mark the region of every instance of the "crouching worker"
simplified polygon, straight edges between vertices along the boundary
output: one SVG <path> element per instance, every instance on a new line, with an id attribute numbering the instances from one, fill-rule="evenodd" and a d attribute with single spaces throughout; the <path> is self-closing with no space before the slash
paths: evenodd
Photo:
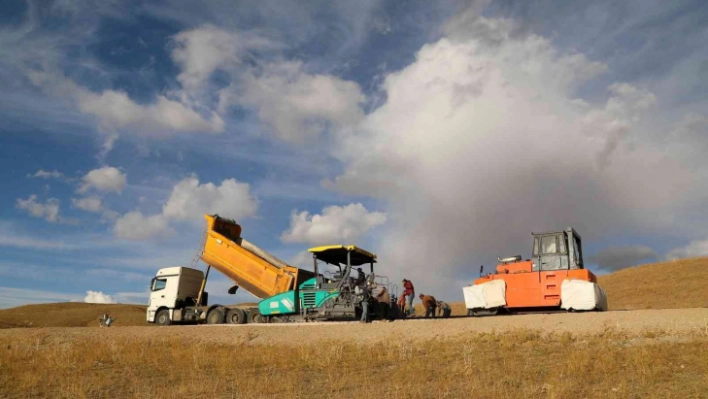
<path id="1" fill-rule="evenodd" d="M 436 300 L 433 296 L 421 294 L 419 296 L 419 297 L 425 310 L 425 318 L 432 316 L 434 319 L 436 316 L 435 312 L 436 310 Z"/>
<path id="2" fill-rule="evenodd" d="M 443 318 L 449 318 L 451 313 L 451 309 L 450 305 L 443 301 L 437 301 L 436 306 L 437 304 L 437 310 L 439 315 L 442 315 Z"/>

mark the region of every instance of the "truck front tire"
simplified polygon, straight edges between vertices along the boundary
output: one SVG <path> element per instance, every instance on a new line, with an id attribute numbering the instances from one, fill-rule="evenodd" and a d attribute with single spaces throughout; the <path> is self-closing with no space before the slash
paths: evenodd
<path id="1" fill-rule="evenodd" d="M 224 309 L 220 308 L 217 308 L 213 309 L 208 313 L 206 318 L 207 324 L 222 324 L 224 323 L 225 315 Z"/>
<path id="2" fill-rule="evenodd" d="M 157 325 L 164 326 L 168 326 L 172 324 L 171 318 L 170 317 L 169 310 L 165 309 L 161 309 L 163 310 L 158 311 L 155 317 L 155 322 Z"/>

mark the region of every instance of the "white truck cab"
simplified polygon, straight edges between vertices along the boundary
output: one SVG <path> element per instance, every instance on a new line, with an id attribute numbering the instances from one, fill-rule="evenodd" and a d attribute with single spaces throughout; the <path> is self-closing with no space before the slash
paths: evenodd
<path id="1" fill-rule="evenodd" d="M 197 299 L 205 276 L 201 270 L 184 267 L 171 267 L 160 269 L 152 280 L 150 287 L 150 297 L 147 309 L 147 322 L 156 323 L 163 325 L 169 325 L 173 321 L 197 321 L 198 312 L 193 311 L 198 308 Z M 206 293 L 203 293 L 202 305 L 206 305 Z M 191 314 L 187 310 L 192 310 Z"/>

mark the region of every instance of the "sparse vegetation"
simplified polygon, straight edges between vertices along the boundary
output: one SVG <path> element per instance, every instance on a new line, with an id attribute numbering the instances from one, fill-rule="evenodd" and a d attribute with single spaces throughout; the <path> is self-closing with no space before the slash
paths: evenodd
<path id="1" fill-rule="evenodd" d="M 599 277 L 598 282 L 607 293 L 610 310 L 661 309 L 688 308 L 697 308 L 708 307 L 708 258 L 696 258 L 637 266 L 620 270 L 611 274 Z"/>
<path id="2" fill-rule="evenodd" d="M 72 303 L 59 303 L 27 305 L 9 309 L 0 310 L 0 328 L 35 327 L 99 327 L 98 319 L 102 314 L 107 313 L 116 320 L 116 325 L 125 326 L 149 326 L 145 319 L 146 307 L 139 305 Z"/>
<path id="3" fill-rule="evenodd" d="M 593 335 L 554 334 L 547 336 L 532 330 L 518 330 L 500 334 L 481 333 L 449 340 L 432 339 L 419 341 L 396 339 L 383 343 L 370 344 L 336 341 L 294 345 L 253 345 L 246 339 L 227 344 L 172 338 L 142 338 L 109 340 L 96 338 L 57 344 L 49 337 L 0 337 L 0 397 L 107 398 L 181 398 L 372 397 L 429 398 L 474 397 L 482 398 L 515 397 L 560 398 L 600 397 L 605 398 L 649 397 L 662 398 L 706 398 L 708 367 L 708 338 L 699 333 L 688 336 L 629 335 L 609 330 Z"/>

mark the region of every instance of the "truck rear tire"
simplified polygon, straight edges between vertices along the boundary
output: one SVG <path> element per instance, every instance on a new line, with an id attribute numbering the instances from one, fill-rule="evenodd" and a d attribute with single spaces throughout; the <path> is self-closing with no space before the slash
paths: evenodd
<path id="1" fill-rule="evenodd" d="M 217 308 L 213 309 L 208 313 L 206 318 L 207 324 L 222 324 L 224 323 L 225 315 L 224 309 L 220 308 Z"/>
<path id="2" fill-rule="evenodd" d="M 171 318 L 170 317 L 169 310 L 165 309 L 161 309 L 163 310 L 158 311 L 155 317 L 155 322 L 157 325 L 164 326 L 168 326 L 172 324 Z"/>
<path id="3" fill-rule="evenodd" d="M 264 317 L 262 316 L 260 312 L 257 308 L 254 308 L 249 310 L 248 315 L 248 323 L 264 323 L 265 321 Z"/>
<path id="4" fill-rule="evenodd" d="M 226 316 L 226 322 L 229 324 L 242 324 L 246 323 L 246 312 L 241 309 L 236 308 L 232 308 L 227 311 Z"/>

